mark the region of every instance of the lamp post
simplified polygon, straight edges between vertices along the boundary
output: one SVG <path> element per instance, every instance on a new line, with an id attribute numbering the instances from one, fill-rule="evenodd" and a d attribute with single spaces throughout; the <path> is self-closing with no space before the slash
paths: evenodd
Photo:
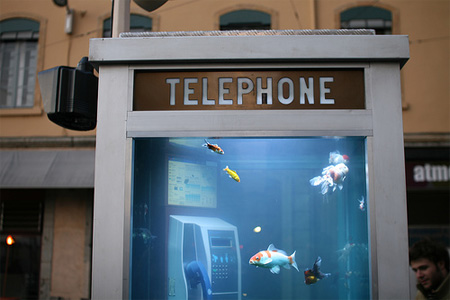
<path id="1" fill-rule="evenodd" d="M 112 37 L 118 37 L 121 32 L 129 31 L 130 27 L 130 0 L 113 0 L 113 14 L 111 27 L 112 29 Z M 145 10 L 150 12 L 158 8 L 164 4 L 168 0 L 134 0 L 135 3 Z"/>
<path id="2" fill-rule="evenodd" d="M 10 235 L 8 235 L 6 239 L 7 248 L 6 251 L 5 271 L 4 276 L 3 286 L 3 290 L 2 297 L 5 297 L 6 292 L 7 274 L 8 268 L 9 254 L 11 246 L 15 243 L 15 242 L 14 238 Z"/>

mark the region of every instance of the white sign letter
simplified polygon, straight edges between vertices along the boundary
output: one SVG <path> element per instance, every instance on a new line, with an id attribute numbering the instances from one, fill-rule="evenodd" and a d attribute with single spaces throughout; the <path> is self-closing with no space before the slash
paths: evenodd
<path id="1" fill-rule="evenodd" d="M 243 94 L 247 94 L 251 92 L 253 90 L 254 86 L 254 85 L 253 81 L 249 78 L 237 78 L 237 103 L 238 105 L 242 105 L 242 98 Z M 244 88 L 244 84 L 247 84 L 247 88 Z"/>
<path id="2" fill-rule="evenodd" d="M 272 105 L 272 78 L 268 77 L 267 80 L 266 89 L 262 88 L 262 78 L 258 76 L 257 81 L 257 105 L 266 104 Z M 263 97 L 263 94 L 267 96 Z M 263 100 L 264 97 L 264 102 Z"/>
<path id="3" fill-rule="evenodd" d="M 219 78 L 219 105 L 231 105 L 233 104 L 233 100 L 231 99 L 224 99 L 224 94 L 228 94 L 229 92 L 229 88 L 225 88 L 224 85 L 226 83 L 230 83 L 234 80 L 231 78 Z"/>
<path id="4" fill-rule="evenodd" d="M 283 78 L 281 78 L 278 82 L 278 99 L 280 102 L 281 103 L 286 105 L 291 104 L 294 98 L 294 84 L 292 80 L 292 79 L 285 77 Z M 288 98 L 284 98 L 283 91 L 283 84 L 286 83 L 287 83 L 289 88 Z"/>
<path id="5" fill-rule="evenodd" d="M 325 94 L 330 92 L 330 89 L 325 87 L 325 83 L 334 81 L 334 78 L 332 77 L 321 77 L 319 78 L 320 86 L 320 104 L 335 104 L 335 103 L 334 99 L 327 99 L 325 98 Z"/>
<path id="6" fill-rule="evenodd" d="M 166 83 L 170 84 L 170 93 L 169 91 L 170 98 L 169 96 L 170 101 L 170 105 L 175 105 L 175 85 L 178 83 L 180 83 L 180 79 L 178 78 L 167 78 L 166 81 Z"/>
<path id="7" fill-rule="evenodd" d="M 313 77 L 309 77 L 308 80 L 308 87 L 306 84 L 305 78 L 301 77 L 299 78 L 300 84 L 300 104 L 305 104 L 305 95 L 307 96 L 309 105 L 310 104 L 314 104 L 314 90 Z"/>
<path id="8" fill-rule="evenodd" d="M 424 182 L 425 180 L 425 171 L 423 167 L 424 166 L 418 165 L 414 167 L 413 172 L 414 173 L 413 176 L 415 182 Z"/>
<path id="9" fill-rule="evenodd" d="M 205 105 L 215 105 L 215 100 L 213 99 L 208 99 L 208 78 L 204 77 L 206 78 L 202 78 L 202 104 Z"/>
<path id="10" fill-rule="evenodd" d="M 198 104 L 198 100 L 196 99 L 189 99 L 189 95 L 194 93 L 194 89 L 190 88 L 189 89 L 189 84 L 192 83 L 198 83 L 198 79 L 196 78 L 185 78 L 184 81 L 184 105 L 196 105 Z"/>

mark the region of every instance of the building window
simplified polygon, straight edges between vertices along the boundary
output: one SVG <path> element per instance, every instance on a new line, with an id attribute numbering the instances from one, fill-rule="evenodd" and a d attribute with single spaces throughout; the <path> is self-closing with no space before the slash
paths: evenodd
<path id="1" fill-rule="evenodd" d="M 271 29 L 271 16 L 268 14 L 260 11 L 252 10 L 237 10 L 220 16 L 220 30 L 267 30 Z"/>
<path id="2" fill-rule="evenodd" d="M 358 7 L 355 7 L 344 11 L 340 13 L 341 29 L 374 29 L 377 34 L 392 34 L 392 13 L 388 10 L 376 7 L 370 6 L 362 6 Z"/>
<path id="3" fill-rule="evenodd" d="M 39 23 L 32 20 L 20 18 L 2 20 L 0 23 L 0 108 L 16 108 L 33 107 L 34 103 L 34 94 L 36 78 L 37 59 L 39 30 Z"/>
<path id="4" fill-rule="evenodd" d="M 0 264 L 2 266 L 0 270 L 0 276 L 2 279 L 2 299 L 39 299 L 39 281 L 41 250 L 43 212 L 45 191 L 43 190 L 27 190 L 1 189 L 0 194 Z"/>
<path id="5" fill-rule="evenodd" d="M 130 14 L 130 31 L 133 32 L 141 32 L 152 31 L 152 19 L 148 17 L 143 16 L 134 14 Z M 111 18 L 107 18 L 103 23 L 103 37 L 111 37 Z"/>

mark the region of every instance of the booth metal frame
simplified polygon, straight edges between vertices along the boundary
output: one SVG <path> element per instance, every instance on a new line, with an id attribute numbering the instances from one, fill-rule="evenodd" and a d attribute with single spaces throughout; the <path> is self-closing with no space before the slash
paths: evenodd
<path id="1" fill-rule="evenodd" d="M 92 299 L 129 299 L 130 255 L 130 224 L 132 181 L 132 146 L 134 138 L 145 137 L 234 136 L 245 137 L 290 136 L 367 136 L 367 166 L 369 199 L 371 295 L 373 299 L 400 299 L 409 296 L 408 241 L 401 94 L 400 70 L 409 58 L 408 36 L 394 36 L 323 34 L 309 34 L 304 35 L 208 36 L 137 36 L 91 40 L 89 61 L 97 65 L 99 75 L 97 140 L 96 146 L 92 284 Z M 317 68 L 364 69 L 366 109 L 358 110 L 249 110 L 132 111 L 134 75 L 136 70 L 245 70 L 250 68 L 260 70 Z"/>

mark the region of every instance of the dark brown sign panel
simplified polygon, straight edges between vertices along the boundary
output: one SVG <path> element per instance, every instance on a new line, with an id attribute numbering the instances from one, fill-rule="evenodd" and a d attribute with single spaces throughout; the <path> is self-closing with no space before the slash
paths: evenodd
<path id="1" fill-rule="evenodd" d="M 175 110 L 247 110 L 270 109 L 365 109 L 364 69 L 303 69 L 301 70 L 251 70 L 213 71 L 209 70 L 201 71 L 167 71 L 163 72 L 155 71 L 135 71 L 133 111 Z"/>

